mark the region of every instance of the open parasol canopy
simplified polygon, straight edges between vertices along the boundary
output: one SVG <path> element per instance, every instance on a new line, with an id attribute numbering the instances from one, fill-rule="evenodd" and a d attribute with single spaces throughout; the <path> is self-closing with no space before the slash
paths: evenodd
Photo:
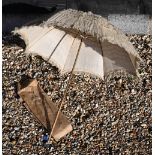
<path id="1" fill-rule="evenodd" d="M 39 55 L 40 56 L 47 61 L 57 66 L 60 70 L 62 74 L 64 73 L 71 72 L 65 92 L 62 100 L 57 112 L 54 122 L 51 127 L 52 127 L 51 132 L 49 139 L 53 136 L 54 138 L 54 132 L 58 123 L 58 119 L 60 118 L 60 111 L 63 104 L 65 100 L 67 91 L 72 77 L 72 72 L 79 72 L 91 74 L 99 77 L 103 79 L 105 75 L 111 72 L 118 70 L 126 71 L 133 75 L 137 75 L 137 64 L 140 59 L 138 54 L 126 36 L 120 31 L 116 28 L 111 25 L 107 20 L 100 16 L 92 14 L 91 12 L 85 13 L 87 12 L 78 11 L 69 9 L 60 12 L 56 14 L 41 24 L 36 26 L 32 26 L 24 27 L 15 30 L 14 33 L 19 33 L 24 40 L 27 46 L 25 52 L 29 54 Z M 36 109 L 32 108 L 35 114 L 44 117 L 41 113 L 36 113 Z M 63 136 L 69 131 L 63 131 Z M 62 125 L 60 130 L 63 130 Z M 68 130 L 71 131 L 71 126 Z"/>
<path id="2" fill-rule="evenodd" d="M 108 22 L 107 20 L 100 16 L 94 14 L 90 12 L 85 12 L 69 9 L 70 10 L 65 10 L 58 13 L 53 16 L 46 21 L 39 25 L 28 26 L 20 28 L 15 30 L 14 33 L 18 33 L 24 40 L 26 44 L 26 48 L 25 52 L 28 54 L 32 54 L 41 56 L 42 58 L 55 65 L 59 68 L 62 74 L 68 72 L 81 72 L 91 74 L 102 78 L 110 72 L 117 70 L 121 70 L 129 72 L 131 74 L 136 75 L 137 71 L 137 63 L 140 58 L 137 52 L 124 34 Z"/>

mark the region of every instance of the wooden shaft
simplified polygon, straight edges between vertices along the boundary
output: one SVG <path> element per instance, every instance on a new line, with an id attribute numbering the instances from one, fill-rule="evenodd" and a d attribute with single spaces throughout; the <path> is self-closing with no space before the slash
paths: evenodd
<path id="1" fill-rule="evenodd" d="M 64 101 L 65 101 L 67 93 L 67 91 L 71 83 L 73 75 L 73 71 L 78 57 L 82 42 L 82 38 L 78 49 L 78 50 L 75 61 L 73 65 L 73 67 L 71 73 L 71 74 L 68 81 L 66 90 L 65 90 L 63 99 L 62 100 L 59 108 L 57 113 L 56 118 L 53 125 L 49 138 L 49 142 L 51 138 L 56 124 L 60 113 L 61 111 L 62 106 Z"/>

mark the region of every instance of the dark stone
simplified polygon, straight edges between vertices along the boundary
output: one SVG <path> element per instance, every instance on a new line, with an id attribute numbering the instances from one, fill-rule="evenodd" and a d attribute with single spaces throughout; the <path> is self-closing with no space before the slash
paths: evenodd
<path id="1" fill-rule="evenodd" d="M 77 94 L 76 91 L 72 91 L 70 94 L 72 98 L 73 96 L 73 99 L 76 95 Z"/>
<path id="2" fill-rule="evenodd" d="M 115 151 L 116 154 L 119 154 L 120 152 L 119 148 L 118 150 L 117 148 Z"/>
<path id="3" fill-rule="evenodd" d="M 149 126 L 148 131 L 150 133 L 152 133 L 152 126 Z"/>
<path id="4" fill-rule="evenodd" d="M 135 127 L 139 127 L 140 125 L 140 121 L 137 121 L 133 123 L 134 128 Z"/>
<path id="5" fill-rule="evenodd" d="M 109 152 L 109 155 L 112 155 L 112 147 L 110 147 L 108 148 Z"/>
<path id="6" fill-rule="evenodd" d="M 147 83 L 146 79 L 143 79 L 142 83 L 143 87 L 145 87 Z"/>
<path id="7" fill-rule="evenodd" d="M 44 143 L 48 142 L 49 137 L 48 136 L 46 133 L 45 135 L 43 135 L 42 143 L 43 142 Z"/>

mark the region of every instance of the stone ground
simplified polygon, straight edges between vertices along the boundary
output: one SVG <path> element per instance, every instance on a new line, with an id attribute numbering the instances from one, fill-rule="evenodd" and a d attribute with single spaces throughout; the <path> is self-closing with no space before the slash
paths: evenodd
<path id="1" fill-rule="evenodd" d="M 38 80 L 41 86 L 55 104 L 60 104 L 65 89 L 69 74 L 62 76 L 56 67 L 46 62 L 39 57 L 27 56 L 24 53 L 24 48 L 25 46 L 21 40 L 11 35 L 3 35 L 3 50 L 2 54 L 3 72 L 3 86 L 2 90 L 3 104 L 2 110 L 3 114 L 3 138 L 3 155 L 14 155 L 46 155 L 51 154 L 58 155 L 83 155 L 87 154 L 96 155 L 147 155 L 151 155 L 152 148 L 152 119 L 151 115 L 152 89 L 152 36 L 148 35 L 130 35 L 129 38 L 132 43 L 135 47 L 142 58 L 143 62 L 141 62 L 138 70 L 140 75 L 140 79 L 127 74 L 117 74 L 109 75 L 104 81 L 98 78 L 92 77 L 88 75 L 74 75 L 73 79 L 69 88 L 64 106 L 62 110 L 71 122 L 73 126 L 73 131 L 59 141 L 48 144 L 42 142 L 42 137 L 47 131 L 34 118 L 26 109 L 20 99 L 17 93 L 17 84 L 22 75 L 28 75 Z"/>

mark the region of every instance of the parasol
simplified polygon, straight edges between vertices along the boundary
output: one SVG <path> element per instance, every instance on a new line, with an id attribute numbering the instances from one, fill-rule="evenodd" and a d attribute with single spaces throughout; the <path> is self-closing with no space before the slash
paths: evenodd
<path id="1" fill-rule="evenodd" d="M 62 74 L 69 72 L 73 73 L 74 72 L 86 73 L 97 76 L 103 79 L 108 73 L 118 70 L 129 72 L 130 74 L 137 75 L 137 65 L 140 58 L 137 52 L 129 41 L 127 37 L 123 33 L 108 22 L 107 20 L 100 16 L 94 14 L 90 12 L 85 12 L 69 9 L 67 10 L 61 11 L 39 25 L 34 25 L 17 29 L 13 32 L 20 34 L 24 40 L 27 46 L 25 52 L 28 54 L 38 55 L 47 61 L 57 66 Z M 62 101 L 58 111 L 57 118 L 60 112 L 63 101 Z M 56 123 L 57 119 L 56 119 L 53 129 Z M 72 77 L 72 73 L 70 79 L 70 81 Z M 65 93 L 64 98 L 65 100 Z"/>

